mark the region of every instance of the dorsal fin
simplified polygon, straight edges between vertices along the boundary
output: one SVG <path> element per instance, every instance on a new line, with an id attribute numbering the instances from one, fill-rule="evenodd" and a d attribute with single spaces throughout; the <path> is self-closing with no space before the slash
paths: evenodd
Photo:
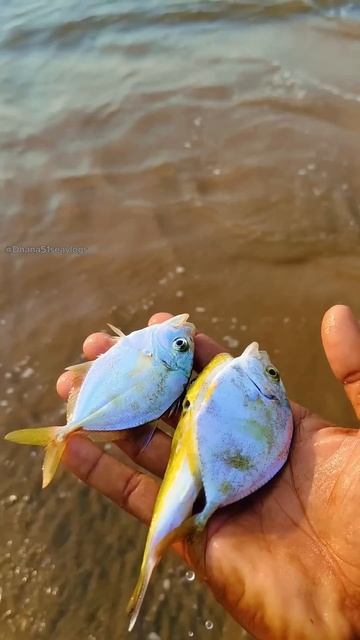
<path id="1" fill-rule="evenodd" d="M 85 362 L 69 366 L 65 368 L 65 370 L 70 371 L 76 374 L 80 374 L 81 376 L 85 376 L 88 371 L 91 367 L 93 363 L 93 361 L 87 361 Z"/>
<path id="2" fill-rule="evenodd" d="M 71 420 L 74 412 L 75 406 L 79 392 L 81 387 L 73 387 L 70 391 L 67 403 L 66 414 L 67 423 L 70 423 Z"/>
<path id="3" fill-rule="evenodd" d="M 109 323 L 107 323 L 110 328 L 114 333 L 120 337 L 126 337 L 122 330 Z"/>

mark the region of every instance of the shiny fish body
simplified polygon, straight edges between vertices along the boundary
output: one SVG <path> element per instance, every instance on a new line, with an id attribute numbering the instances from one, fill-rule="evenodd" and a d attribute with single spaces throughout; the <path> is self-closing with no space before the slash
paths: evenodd
<path id="1" fill-rule="evenodd" d="M 257 343 L 252 343 L 239 357 L 233 358 L 228 354 L 220 354 L 213 359 L 190 387 L 183 403 L 183 411 L 174 437 L 169 462 L 155 506 L 147 540 L 139 579 L 128 607 L 131 629 L 134 625 L 153 570 L 167 547 L 176 539 L 184 536 L 192 530 L 201 530 L 216 509 L 238 501 L 264 485 L 281 469 L 287 458 L 292 438 L 293 424 L 291 408 L 278 372 L 271 363 L 266 352 L 259 350 Z M 205 492 L 205 505 L 201 513 L 191 516 L 194 503 L 201 489 Z"/>
<path id="2" fill-rule="evenodd" d="M 259 351 L 257 343 L 252 343 L 240 357 L 224 359 L 205 380 L 193 404 L 190 403 L 189 411 L 193 410 L 197 452 L 206 501 L 205 510 L 197 516 L 197 525 L 202 527 L 216 509 L 230 504 L 247 496 L 265 484 L 281 469 L 287 458 L 292 437 L 293 423 L 291 408 L 285 390 L 278 373 L 271 363 L 266 352 Z"/>
<path id="3" fill-rule="evenodd" d="M 119 338 L 117 344 L 94 361 L 81 387 L 68 427 L 81 425 L 84 431 L 106 431 L 127 429 L 142 425 L 160 417 L 181 396 L 187 385 L 192 371 L 194 344 L 193 339 L 194 325 L 187 322 L 188 315 L 184 314 L 171 319 L 164 323 L 153 325 Z M 173 348 L 177 340 L 182 340 L 187 347 L 186 351 L 179 351 Z"/>
<path id="4" fill-rule="evenodd" d="M 93 362 L 68 367 L 76 374 L 85 376 L 79 390 L 73 390 L 70 395 L 67 408 L 67 425 L 61 426 L 22 429 L 7 434 L 6 439 L 22 444 L 40 445 L 45 447 L 45 457 L 43 467 L 43 486 L 47 486 L 53 477 L 64 450 L 67 437 L 76 432 L 87 432 L 95 440 L 116 440 L 122 430 L 131 429 L 157 419 L 171 407 L 185 390 L 191 374 L 193 361 L 195 326 L 188 321 L 188 313 L 171 318 L 162 324 L 155 324 L 125 336 L 120 330 L 114 328 L 117 336 L 115 345 Z"/>

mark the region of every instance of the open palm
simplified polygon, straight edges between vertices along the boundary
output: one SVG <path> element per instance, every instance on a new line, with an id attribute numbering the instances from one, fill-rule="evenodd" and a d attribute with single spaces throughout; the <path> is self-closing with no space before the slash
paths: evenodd
<path id="1" fill-rule="evenodd" d="M 246 628 L 258 638 L 296 638 L 336 639 L 360 637 L 360 525 L 357 511 L 360 500 L 360 433 L 356 430 L 334 427 L 298 405 L 293 404 L 294 437 L 288 462 L 278 476 L 262 489 L 243 501 L 217 512 L 211 519 L 203 535 L 175 544 L 176 551 L 201 575 L 222 605 Z M 65 464 L 79 477 L 144 522 L 149 523 L 159 485 L 157 481 L 108 455 L 85 437 L 75 436 L 70 438 L 64 457 Z M 360 411 L 360 330 L 349 309 L 340 305 L 328 311 L 323 320 L 323 344 L 331 366 L 336 376 L 342 381 L 359 417 Z M 136 464 L 161 478 L 165 470 L 170 450 L 170 438 L 158 431 L 149 446 L 144 451 L 132 437 L 118 444 Z M 198 333 L 196 340 L 196 365 L 199 370 L 217 353 L 223 350 L 208 337 Z M 84 342 L 84 353 L 90 359 L 112 346 L 112 338 L 103 334 L 93 334 Z M 57 388 L 61 396 L 66 398 L 72 386 L 81 382 L 66 371 L 59 379 Z M 157 314 L 149 322 L 160 322 L 167 318 L 169 314 Z"/>

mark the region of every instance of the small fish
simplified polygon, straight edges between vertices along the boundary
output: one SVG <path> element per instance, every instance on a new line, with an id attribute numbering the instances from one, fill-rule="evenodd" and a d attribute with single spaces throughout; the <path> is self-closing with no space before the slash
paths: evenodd
<path id="1" fill-rule="evenodd" d="M 139 579 L 128 606 L 130 618 L 129 631 L 134 627 L 152 573 L 167 547 L 177 539 L 182 538 L 192 531 L 201 531 L 217 509 L 235 502 L 255 491 L 271 479 L 285 463 L 289 451 L 293 428 L 292 412 L 278 371 L 271 363 L 266 351 L 260 351 L 255 341 L 247 347 L 241 356 L 234 358 L 227 354 L 220 354 L 211 361 L 189 388 L 184 400 L 182 414 L 173 440 L 169 462 L 156 502 L 145 548 Z M 202 489 L 205 495 L 205 506 L 199 514 L 191 515 L 195 501 Z"/>
<path id="2" fill-rule="evenodd" d="M 126 336 L 118 329 L 110 325 L 117 335 L 116 344 L 94 361 L 68 367 L 67 369 L 85 377 L 80 388 L 73 391 L 70 395 L 67 406 L 67 425 L 48 427 L 22 429 L 8 433 L 4 439 L 21 444 L 38 445 L 45 447 L 45 456 L 43 466 L 43 487 L 47 486 L 54 476 L 65 448 L 67 437 L 76 432 L 88 433 L 96 441 L 113 441 L 119 438 L 119 432 L 142 425 L 157 419 L 166 412 L 183 393 L 188 384 L 192 369 L 194 349 L 195 326 L 188 321 L 188 314 L 182 314 L 171 318 L 163 323 L 149 326 Z"/>

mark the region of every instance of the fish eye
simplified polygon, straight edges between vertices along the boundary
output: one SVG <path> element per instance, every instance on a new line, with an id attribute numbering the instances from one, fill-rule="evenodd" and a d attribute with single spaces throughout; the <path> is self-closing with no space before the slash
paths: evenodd
<path id="1" fill-rule="evenodd" d="M 266 368 L 266 372 L 270 378 L 274 380 L 274 381 L 278 381 L 280 380 L 280 376 L 278 371 L 275 367 L 271 366 L 270 366 Z"/>
<path id="2" fill-rule="evenodd" d="M 189 345 L 188 341 L 185 338 L 179 337 L 173 341 L 173 345 L 174 349 L 180 352 L 184 352 L 188 350 L 189 349 Z"/>

